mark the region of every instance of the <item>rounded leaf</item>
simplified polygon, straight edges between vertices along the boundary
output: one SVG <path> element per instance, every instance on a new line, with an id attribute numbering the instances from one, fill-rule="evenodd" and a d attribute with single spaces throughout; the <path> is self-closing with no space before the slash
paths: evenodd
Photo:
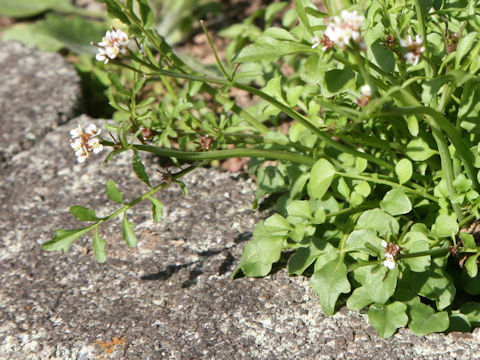
<path id="1" fill-rule="evenodd" d="M 380 307 L 374 305 L 370 306 L 368 314 L 369 321 L 372 325 L 377 331 L 381 337 L 386 338 L 392 336 L 396 331 L 396 329 L 405 326 L 408 322 L 408 317 L 406 313 L 407 307 L 406 305 L 400 302 L 394 302 L 394 303 Z"/>
<path id="2" fill-rule="evenodd" d="M 403 184 L 410 180 L 411 177 L 413 172 L 413 169 L 411 161 L 405 158 L 403 159 L 402 159 L 396 164 L 395 169 L 400 184 Z"/>
<path id="3" fill-rule="evenodd" d="M 396 188 L 391 190 L 385 195 L 383 199 L 380 203 L 380 207 L 385 211 L 394 216 L 409 213 L 412 209 L 412 205 L 409 199 L 405 193 L 401 188 Z"/>
<path id="4" fill-rule="evenodd" d="M 328 161 L 324 159 L 320 159 L 313 165 L 310 176 L 309 182 L 307 187 L 309 196 L 314 199 L 321 199 L 325 194 L 330 186 L 335 175 L 335 169 L 332 164 Z"/>

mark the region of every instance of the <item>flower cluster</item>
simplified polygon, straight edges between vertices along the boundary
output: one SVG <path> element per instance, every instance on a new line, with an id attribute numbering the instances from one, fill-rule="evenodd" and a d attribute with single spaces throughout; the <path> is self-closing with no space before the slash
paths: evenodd
<path id="1" fill-rule="evenodd" d="M 360 97 L 358 97 L 355 101 L 358 106 L 363 107 L 367 105 L 370 100 L 372 95 L 372 91 L 370 86 L 367 83 L 360 88 Z"/>
<path id="2" fill-rule="evenodd" d="M 387 243 L 385 240 L 382 240 L 382 245 L 384 248 L 384 259 L 385 259 L 383 263 L 384 266 L 391 270 L 395 268 L 396 264 L 396 259 L 400 251 L 400 247 L 397 244 L 390 242 Z"/>
<path id="3" fill-rule="evenodd" d="M 340 49 L 345 50 L 350 43 L 351 40 L 359 44 L 360 48 L 363 49 L 365 45 L 360 35 L 360 29 L 365 19 L 363 15 L 358 14 L 357 11 L 350 12 L 343 10 L 338 18 L 336 15 L 328 25 L 323 35 L 330 41 L 337 45 Z"/>
<path id="4" fill-rule="evenodd" d="M 117 57 L 119 53 L 126 54 L 127 52 L 127 46 L 129 42 L 128 34 L 123 31 L 119 29 L 112 27 L 112 31 L 107 31 L 101 42 L 95 45 L 98 47 L 98 52 L 96 55 L 96 60 L 102 61 L 106 64 L 111 60 Z"/>
<path id="5" fill-rule="evenodd" d="M 77 158 L 78 163 L 82 163 L 93 153 L 97 154 L 103 150 L 103 146 L 100 142 L 98 135 L 100 134 L 100 130 L 96 126 L 95 124 L 89 124 L 83 131 L 79 124 L 78 127 L 70 131 L 71 138 L 71 146 L 74 150 Z"/>
<path id="6" fill-rule="evenodd" d="M 414 66 L 418 64 L 420 57 L 425 51 L 424 41 L 421 35 L 417 34 L 414 41 L 410 35 L 405 39 L 400 39 L 400 45 L 405 48 L 407 48 L 407 52 L 404 56 L 406 61 Z"/>

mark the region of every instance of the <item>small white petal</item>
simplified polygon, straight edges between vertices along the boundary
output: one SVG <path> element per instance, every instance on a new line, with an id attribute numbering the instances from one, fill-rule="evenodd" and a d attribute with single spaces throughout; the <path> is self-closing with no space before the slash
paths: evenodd
<path id="1" fill-rule="evenodd" d="M 361 95 L 362 94 L 369 97 L 372 95 L 372 91 L 370 86 L 367 84 L 363 85 L 360 89 L 361 91 Z"/>
<path id="2" fill-rule="evenodd" d="M 82 134 L 82 130 L 79 124 L 78 127 L 71 130 L 70 129 L 70 134 L 72 138 L 77 138 Z"/>
<path id="3" fill-rule="evenodd" d="M 103 145 L 100 144 L 96 146 L 93 149 L 93 153 L 97 154 L 101 152 L 102 150 L 103 152 Z"/>
<path id="4" fill-rule="evenodd" d="M 386 259 L 383 263 L 384 266 L 391 270 L 393 270 L 395 268 L 396 264 L 394 260 L 390 259 Z"/>
<path id="5" fill-rule="evenodd" d="M 85 132 L 86 133 L 90 135 L 95 136 L 99 134 L 99 132 L 95 124 L 88 124 L 90 125 L 86 126 L 84 130 Z"/>
<path id="6" fill-rule="evenodd" d="M 385 248 L 387 247 L 388 243 L 384 240 L 382 240 L 381 243 L 382 247 Z"/>

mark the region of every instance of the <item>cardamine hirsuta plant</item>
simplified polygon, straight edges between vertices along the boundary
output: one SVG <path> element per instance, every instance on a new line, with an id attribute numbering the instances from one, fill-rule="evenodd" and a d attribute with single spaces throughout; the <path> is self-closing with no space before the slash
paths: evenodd
<path id="1" fill-rule="evenodd" d="M 232 277 L 241 274 L 256 277 L 269 275 L 273 264 L 288 257 L 288 275 L 308 276 L 325 314 L 332 315 L 340 305 L 368 313 L 368 319 L 382 337 L 392 336 L 398 328 L 408 327 L 417 335 L 447 331 L 469 331 L 480 323 L 480 276 L 478 272 L 479 244 L 475 228 L 479 217 L 480 121 L 480 16 L 478 0 L 393 0 L 325 1 L 326 14 L 308 0 L 299 0 L 287 11 L 287 2 L 273 3 L 264 12 L 266 28 L 261 31 L 250 19 L 219 32 L 232 40 L 222 61 L 205 26 L 201 23 L 218 64 L 214 70 L 175 53 L 153 26 L 153 13 L 146 0 L 104 0 L 110 17 L 117 19 L 115 25 L 99 43 L 96 59 L 110 66 L 110 105 L 117 111 L 116 122 L 106 124 L 103 131 L 92 125 L 73 129 L 71 143 L 79 162 L 96 160 L 101 153 L 110 150 L 105 161 L 113 161 L 117 154 L 130 151 L 133 170 L 149 189 L 132 202 L 126 202 L 114 181 L 106 181 L 107 196 L 119 206 L 110 216 L 98 218 L 94 210 L 73 205 L 70 213 L 88 225 L 78 230 L 59 229 L 53 239 L 43 244 L 44 250 L 67 250 L 77 238 L 92 233 L 94 254 L 100 262 L 106 261 L 105 242 L 100 236 L 101 224 L 121 216 L 123 236 L 128 246 L 137 245 L 133 224 L 127 220 L 127 211 L 142 200 L 151 201 L 153 217 L 158 222 L 162 215 L 161 190 L 174 182 L 184 186 L 180 177 L 211 161 L 236 157 L 249 157 L 248 169 L 258 183 L 254 207 L 267 196 L 275 214 L 259 222 Z M 166 173 L 161 184 L 152 184 L 140 156 L 141 152 L 192 163 L 175 173 Z M 257 100 L 254 105 L 243 109 L 229 93 L 233 87 L 248 92 Z"/>

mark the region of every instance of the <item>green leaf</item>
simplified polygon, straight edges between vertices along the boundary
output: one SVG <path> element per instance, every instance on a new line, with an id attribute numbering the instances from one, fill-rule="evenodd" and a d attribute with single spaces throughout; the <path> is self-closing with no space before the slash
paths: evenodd
<path id="1" fill-rule="evenodd" d="M 327 315 L 333 315 L 335 311 L 335 305 L 341 293 L 348 293 L 350 290 L 350 284 L 347 278 L 347 268 L 342 257 L 338 257 L 338 258 L 325 264 L 312 275 L 310 282 L 312 288 L 319 297 L 323 312 Z"/>
<path id="2" fill-rule="evenodd" d="M 471 80 L 464 86 L 460 103 L 458 111 L 458 120 L 462 128 L 468 131 L 476 134 L 480 134 L 480 126 L 478 122 L 478 118 L 480 114 L 480 93 L 479 82 L 476 80 Z"/>
<path id="3" fill-rule="evenodd" d="M 133 157 L 132 158 L 132 166 L 134 171 L 138 178 L 148 185 L 150 188 L 151 186 L 150 181 L 148 176 L 145 170 L 145 168 L 140 157 L 135 153 Z"/>
<path id="4" fill-rule="evenodd" d="M 472 187 L 472 181 L 469 179 L 463 174 L 459 174 L 454 180 L 452 183 L 456 191 L 460 193 L 465 193 L 469 191 Z"/>
<path id="5" fill-rule="evenodd" d="M 188 196 L 188 188 L 186 184 L 179 180 L 175 180 L 175 183 L 177 183 L 181 189 L 184 195 L 187 196 Z"/>
<path id="6" fill-rule="evenodd" d="M 355 78 L 355 74 L 351 68 L 348 67 L 343 69 L 336 69 L 330 70 L 325 73 L 325 82 L 327 89 L 330 93 L 334 94 L 339 92 L 345 88 L 349 82 L 353 82 L 354 78 Z"/>
<path id="7" fill-rule="evenodd" d="M 408 117 L 407 118 L 407 126 L 409 131 L 411 135 L 415 137 L 418 135 L 419 131 L 419 127 L 417 118 L 414 116 L 410 116 Z"/>
<path id="8" fill-rule="evenodd" d="M 370 298 L 369 291 L 365 286 L 362 286 L 355 289 L 348 299 L 346 303 L 348 309 L 358 311 L 364 308 L 373 302 L 374 301 Z"/>
<path id="9" fill-rule="evenodd" d="M 302 247 L 296 250 L 296 252 L 289 258 L 288 265 L 288 275 L 301 275 L 317 258 L 322 252 L 326 245 L 316 238 L 310 242 L 308 247 Z"/>
<path id="10" fill-rule="evenodd" d="M 460 63 L 463 57 L 469 53 L 473 48 L 473 45 L 476 40 L 477 39 L 479 34 L 476 32 L 470 32 L 460 38 L 456 48 L 455 68 L 459 68 Z"/>
<path id="11" fill-rule="evenodd" d="M 125 210 L 122 222 L 122 230 L 123 238 L 129 247 L 134 247 L 136 246 L 138 241 L 133 229 L 133 224 L 127 220 L 127 214 Z"/>
<path id="12" fill-rule="evenodd" d="M 459 233 L 459 235 L 463 242 L 463 246 L 469 249 L 476 249 L 477 247 L 474 236 L 472 234 L 468 233 L 462 231 L 462 232 Z"/>
<path id="13" fill-rule="evenodd" d="M 297 15 L 302 25 L 306 28 L 309 33 L 313 35 L 313 30 L 312 32 L 310 24 L 305 10 L 308 5 L 310 5 L 308 1 L 304 0 L 295 0 L 296 8 Z"/>
<path id="14" fill-rule="evenodd" d="M 96 215 L 94 210 L 80 206 L 72 206 L 70 209 L 70 213 L 75 216 L 78 220 L 83 221 L 95 221 L 101 219 L 96 216 Z"/>
<path id="15" fill-rule="evenodd" d="M 277 213 L 264 220 L 264 225 L 265 229 L 270 235 L 286 236 L 290 230 L 293 230 L 293 228 L 284 217 Z"/>
<path id="16" fill-rule="evenodd" d="M 257 226 L 253 233 L 254 239 L 252 240 L 245 246 L 239 266 L 246 276 L 261 277 L 268 275 L 272 267 L 272 264 L 276 262 L 280 259 L 281 252 L 283 245 L 284 237 L 280 236 L 271 236 L 265 228 L 263 220 Z"/>
<path id="17" fill-rule="evenodd" d="M 101 263 L 105 262 L 107 257 L 106 258 L 105 247 L 105 241 L 101 238 L 100 237 L 98 233 L 98 227 L 95 227 L 93 238 L 93 248 L 95 256 L 98 262 Z"/>
<path id="18" fill-rule="evenodd" d="M 355 160 L 355 167 L 357 171 L 359 174 L 364 172 L 366 170 L 368 163 L 369 162 L 365 159 L 357 157 Z"/>
<path id="19" fill-rule="evenodd" d="M 310 205 L 308 201 L 306 200 L 295 200 L 291 202 L 290 202 L 287 207 L 287 212 L 289 216 L 291 216 L 301 218 L 307 220 L 312 218 L 312 215 Z"/>
<path id="20" fill-rule="evenodd" d="M 448 328 L 449 324 L 449 318 L 447 312 L 435 312 L 430 306 L 421 303 L 408 306 L 411 320 L 409 324 L 409 328 L 418 336 L 425 335 L 436 332 L 440 332 L 444 331 Z"/>
<path id="21" fill-rule="evenodd" d="M 371 50 L 377 63 L 385 72 L 390 73 L 394 71 L 395 67 L 395 58 L 393 52 L 383 44 L 381 39 L 377 39 L 374 43 L 371 44 Z"/>
<path id="22" fill-rule="evenodd" d="M 355 187 L 354 189 L 356 193 L 360 194 L 363 197 L 368 197 L 371 192 L 371 188 L 368 182 L 366 181 L 360 181 Z"/>
<path id="23" fill-rule="evenodd" d="M 36 47 L 42 51 L 51 52 L 56 52 L 63 48 L 63 44 L 44 32 L 44 23 L 42 22 L 39 24 L 28 24 L 22 23 L 16 24 L 4 30 L 1 37 L 2 41 L 11 41 L 13 40 L 21 42 L 26 45 Z"/>
<path id="24" fill-rule="evenodd" d="M 117 18 L 121 21 L 126 24 L 130 24 L 130 22 L 127 16 L 119 4 L 114 0 L 102 0 L 106 3 L 108 15 L 112 18 Z"/>
<path id="25" fill-rule="evenodd" d="M 65 252 L 67 251 L 73 242 L 93 229 L 96 225 L 94 224 L 84 228 L 68 230 L 64 229 L 57 229 L 54 238 L 46 243 L 42 244 L 42 249 L 49 251 L 58 251 L 62 250 Z"/>
<path id="26" fill-rule="evenodd" d="M 467 316 L 463 314 L 459 313 L 454 313 L 449 316 L 449 326 L 447 330 L 446 331 L 447 333 L 456 332 L 470 332 L 471 330 L 471 325 L 469 320 Z"/>
<path id="27" fill-rule="evenodd" d="M 156 222 L 160 222 L 162 218 L 163 214 L 163 204 L 157 199 L 153 197 L 149 197 L 147 198 L 151 201 L 152 207 L 152 216 L 154 221 Z"/>
<path id="28" fill-rule="evenodd" d="M 468 275 L 469 276 L 472 278 L 476 277 L 478 273 L 478 267 L 477 260 L 480 254 L 480 253 L 477 253 L 470 256 L 465 263 L 465 267 Z"/>
<path id="29" fill-rule="evenodd" d="M 106 192 L 109 199 L 115 202 L 119 203 L 123 203 L 123 192 L 119 191 L 114 181 L 110 179 L 110 180 L 107 181 L 106 186 Z"/>
<path id="30" fill-rule="evenodd" d="M 348 200 L 350 195 L 350 189 L 343 177 L 338 180 L 337 190 L 344 198 Z"/>
<path id="31" fill-rule="evenodd" d="M 369 293 L 370 298 L 373 302 L 381 304 L 385 304 L 390 298 L 394 294 L 396 286 L 399 273 L 398 266 L 391 270 L 382 265 L 378 265 L 378 266 L 370 268 L 366 276 L 366 281 L 365 286 Z"/>
<path id="32" fill-rule="evenodd" d="M 270 166 L 268 166 L 259 170 L 257 176 L 257 184 L 256 199 L 260 198 L 266 194 L 270 194 L 284 190 L 287 188 L 286 175 L 281 168 Z"/>
<path id="33" fill-rule="evenodd" d="M 264 17 L 266 24 L 271 24 L 274 19 L 275 15 L 279 12 L 286 6 L 288 5 L 288 2 L 280 2 L 276 3 L 273 3 L 268 6 L 265 12 L 265 16 Z"/>
<path id="34" fill-rule="evenodd" d="M 295 37 L 289 32 L 286 30 L 282 28 L 276 27 L 272 27 L 267 29 L 266 29 L 262 35 L 263 36 L 265 36 L 280 40 L 293 41 L 297 41 Z"/>
<path id="35" fill-rule="evenodd" d="M 380 207 L 385 211 L 389 213 L 394 216 L 399 215 L 406 214 L 412 210 L 412 204 L 407 196 L 404 192 L 402 188 L 396 188 L 387 192 L 382 201 L 380 201 Z"/>
<path id="36" fill-rule="evenodd" d="M 479 326 L 480 324 L 480 303 L 478 302 L 468 302 L 463 304 L 460 308 L 461 313 L 466 315 L 471 325 L 475 326 Z"/>
<path id="37" fill-rule="evenodd" d="M 408 253 L 413 253 L 427 251 L 429 250 L 429 243 L 427 237 L 423 234 L 419 232 L 410 232 L 405 235 L 404 241 L 408 242 L 402 245 L 402 249 Z M 423 272 L 427 270 L 430 265 L 431 259 L 429 255 L 419 257 L 402 259 L 402 263 L 403 262 L 409 265 L 411 270 L 415 272 Z"/>
<path id="38" fill-rule="evenodd" d="M 143 26 L 147 29 L 152 25 L 153 21 L 153 12 L 150 6 L 149 5 L 147 0 L 138 0 L 140 13 L 142 21 Z"/>
<path id="39" fill-rule="evenodd" d="M 414 292 L 431 300 L 436 301 L 437 308 L 441 310 L 445 308 L 451 304 L 456 294 L 456 288 L 450 275 L 442 268 L 438 268 L 421 273 L 416 273 L 414 279 L 416 280 L 412 283 L 411 287 Z"/>
<path id="40" fill-rule="evenodd" d="M 311 52 L 311 48 L 308 46 L 293 42 L 278 40 L 271 37 L 261 35 L 254 44 L 249 45 L 241 50 L 234 60 L 236 63 L 249 62 L 257 62 L 261 61 L 270 62 L 282 56 L 290 54 L 306 52 Z"/>
<path id="41" fill-rule="evenodd" d="M 34 16 L 42 13 L 48 10 L 67 10 L 73 8 L 69 0 L 0 0 L 0 15 L 17 18 L 22 18 Z"/>
<path id="42" fill-rule="evenodd" d="M 120 80 L 119 76 L 116 73 L 112 72 L 108 72 L 108 77 L 115 89 L 121 93 L 127 96 L 131 96 L 132 92 L 124 87 Z"/>
<path id="43" fill-rule="evenodd" d="M 417 138 L 412 140 L 407 144 L 406 153 L 412 160 L 417 161 L 424 161 L 437 153 L 437 152 L 431 149 L 425 141 L 421 138 Z"/>
<path id="44" fill-rule="evenodd" d="M 432 232 L 435 236 L 440 237 L 451 237 L 456 235 L 459 231 L 459 226 L 457 221 L 454 216 L 450 216 L 446 214 L 440 214 L 437 218 L 434 225 L 432 227 Z"/>
<path id="45" fill-rule="evenodd" d="M 62 43 L 64 48 L 68 49 L 73 52 L 79 54 L 94 54 L 97 52 L 97 48 L 91 45 L 91 41 L 96 39 L 106 33 L 107 26 L 101 22 L 89 20 L 79 16 L 71 16 L 67 17 L 53 14 L 48 14 L 45 19 L 45 23 L 40 31 Z"/>
<path id="46" fill-rule="evenodd" d="M 361 251 L 370 255 L 374 256 L 378 256 L 382 248 L 381 239 L 377 237 L 375 230 L 367 228 L 367 229 L 354 230 L 354 231 L 350 233 L 345 244 L 344 250 L 345 252 L 356 251 Z M 370 244 L 379 249 L 377 253 L 367 248 L 366 247 L 366 242 Z"/>
<path id="47" fill-rule="evenodd" d="M 370 306 L 368 313 L 369 321 L 372 325 L 377 331 L 382 338 L 386 338 L 391 336 L 395 333 L 398 328 L 403 327 L 408 324 L 408 317 L 406 313 L 407 307 L 406 305 L 400 302 L 393 302 L 393 303 L 379 307 L 375 305 Z"/>
<path id="48" fill-rule="evenodd" d="M 405 159 L 402 159 L 396 164 L 395 169 L 400 184 L 404 184 L 411 179 L 413 173 L 413 169 L 412 164 L 408 159 L 404 158 Z"/>
<path id="49" fill-rule="evenodd" d="M 399 230 L 399 225 L 396 219 L 382 210 L 377 208 L 377 209 L 368 210 L 363 213 L 359 218 L 356 225 L 356 229 L 370 229 L 374 230 L 378 233 L 381 238 L 391 233 L 391 227 L 396 234 Z"/>
<path id="50" fill-rule="evenodd" d="M 322 158 L 317 161 L 313 166 L 311 172 L 309 181 L 307 187 L 307 191 L 311 198 L 316 199 L 321 199 L 325 194 L 330 186 L 333 179 L 335 175 L 335 169 L 331 163 L 326 160 Z"/>

